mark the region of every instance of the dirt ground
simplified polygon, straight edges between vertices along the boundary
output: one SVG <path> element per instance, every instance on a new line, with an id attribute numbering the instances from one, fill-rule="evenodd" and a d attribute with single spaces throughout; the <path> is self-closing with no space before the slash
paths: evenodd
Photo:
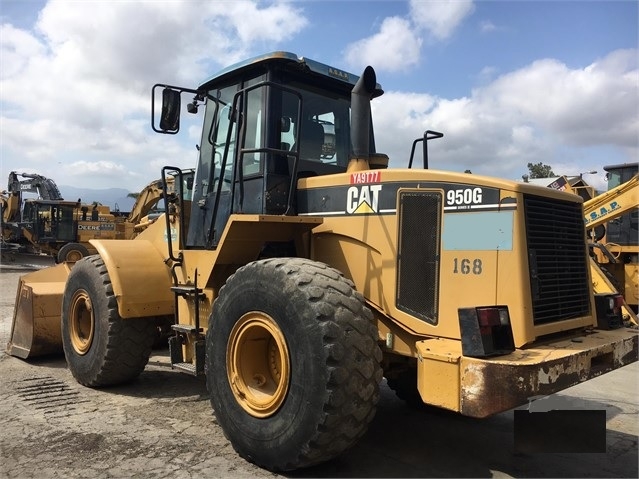
<path id="1" fill-rule="evenodd" d="M 203 378 L 196 378 L 171 370 L 166 350 L 155 351 L 147 367 L 138 380 L 128 385 L 99 390 L 88 389 L 77 384 L 68 371 L 63 356 L 25 361 L 5 355 L 4 350 L 9 338 L 18 276 L 24 272 L 0 265 L 0 478 L 109 478 L 128 477 L 161 478 L 240 477 L 278 477 L 245 461 L 235 454 L 213 417 Z M 553 402 L 586 409 L 606 411 L 606 453 L 582 454 L 523 454 L 515 452 L 513 442 L 513 411 L 482 420 L 474 420 L 440 410 L 414 410 L 403 404 L 384 384 L 377 415 L 365 437 L 353 448 L 331 463 L 287 475 L 296 477 L 638 477 L 639 391 L 639 367 L 636 363 L 553 396 Z"/>

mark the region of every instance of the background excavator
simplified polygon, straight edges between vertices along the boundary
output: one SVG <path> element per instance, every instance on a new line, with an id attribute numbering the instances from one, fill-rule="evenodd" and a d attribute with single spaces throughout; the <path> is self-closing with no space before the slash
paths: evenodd
<path id="1" fill-rule="evenodd" d="M 52 256 L 58 263 L 66 261 L 74 262 L 96 251 L 90 243 L 91 239 L 131 239 L 150 224 L 160 214 L 148 215 L 164 196 L 164 188 L 161 180 L 153 181 L 140 192 L 129 216 L 124 216 L 118 212 L 112 212 L 108 206 L 69 201 L 64 200 L 54 180 L 35 174 L 10 172 L 8 188 L 0 197 L 2 244 L 2 257 L 5 262 L 16 262 L 16 256 L 29 263 L 47 262 L 41 259 L 42 254 Z M 176 191 L 173 177 L 169 176 L 166 183 L 166 190 L 170 196 Z M 193 171 L 184 173 L 185 184 L 179 188 L 186 190 L 193 180 Z M 23 198 L 25 192 L 38 194 L 38 198 Z"/>
<path id="2" fill-rule="evenodd" d="M 97 204 L 83 204 L 79 201 L 65 201 L 53 180 L 37 174 L 10 172 L 9 177 L 8 188 L 0 198 L 3 259 L 7 259 L 7 255 L 13 253 L 27 253 L 34 258 L 42 254 L 53 256 L 57 262 L 74 261 L 97 251 L 90 245 L 89 240 L 98 238 L 111 239 L 116 238 L 115 218 L 109 207 Z M 24 192 L 37 193 L 38 198 L 23 198 Z"/>
<path id="3" fill-rule="evenodd" d="M 63 200 L 59 189 L 53 180 L 37 174 L 22 173 L 10 172 L 8 180 L 8 188 L 0 194 L 0 217 L 4 223 L 15 222 L 20 222 L 22 213 L 23 193 L 34 193 L 38 195 L 38 199 L 43 200 Z M 26 178 L 20 181 L 19 177 Z"/>

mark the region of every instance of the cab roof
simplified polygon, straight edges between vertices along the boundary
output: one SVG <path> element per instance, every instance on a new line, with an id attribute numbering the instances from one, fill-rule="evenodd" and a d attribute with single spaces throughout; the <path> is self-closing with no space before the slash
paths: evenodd
<path id="1" fill-rule="evenodd" d="M 289 63 L 298 65 L 316 74 L 324 76 L 354 86 L 358 80 L 359 76 L 307 58 L 299 56 L 293 53 L 284 51 L 275 51 L 250 58 L 226 67 L 218 72 L 201 84 L 200 89 L 205 89 L 210 83 L 217 82 L 229 76 L 234 75 L 243 71 L 252 69 L 260 65 L 277 62 L 283 64 Z M 380 85 L 376 83 L 376 89 L 380 92 L 374 96 L 380 96 L 383 92 Z"/>

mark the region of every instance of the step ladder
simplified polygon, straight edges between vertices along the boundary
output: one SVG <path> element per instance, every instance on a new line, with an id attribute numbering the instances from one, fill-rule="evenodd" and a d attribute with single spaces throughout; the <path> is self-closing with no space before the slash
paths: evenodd
<path id="1" fill-rule="evenodd" d="M 194 284 L 179 284 L 170 288 L 175 296 L 175 323 L 171 327 L 176 334 L 169 338 L 169 351 L 172 368 L 177 369 L 191 375 L 196 376 L 204 374 L 205 356 L 205 339 L 203 334 L 203 330 L 200 326 L 199 309 L 200 300 L 205 297 L 203 290 L 197 286 L 197 271 L 196 269 Z M 178 309 L 177 305 L 179 296 L 193 302 L 194 310 L 194 324 L 179 324 Z M 185 360 L 183 348 L 184 345 L 193 348 L 191 356 L 193 358 L 191 362 Z"/>

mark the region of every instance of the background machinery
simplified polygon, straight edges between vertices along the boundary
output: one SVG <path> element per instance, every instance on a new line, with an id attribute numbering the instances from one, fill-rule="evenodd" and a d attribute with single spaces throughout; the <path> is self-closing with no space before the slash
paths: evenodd
<path id="1" fill-rule="evenodd" d="M 606 166 L 608 181 L 608 191 L 599 195 L 584 203 L 584 212 L 587 229 L 595 232 L 593 248 L 599 267 L 607 273 L 615 287 L 624 297 L 636 314 L 639 303 L 639 178 L 638 170 L 639 163 Z"/>
<path id="2" fill-rule="evenodd" d="M 600 323 L 624 321 L 627 325 L 637 326 L 637 301 L 639 294 L 639 281 L 637 277 L 637 269 L 631 265 L 636 263 L 636 244 L 634 249 L 635 255 L 626 255 L 623 262 L 618 260 L 620 253 L 613 255 L 606 245 L 606 224 L 612 219 L 613 223 L 614 236 L 620 236 L 618 232 L 623 231 L 625 246 L 610 244 L 618 249 L 627 248 L 632 234 L 630 230 L 632 216 L 634 213 L 636 230 L 636 219 L 639 196 L 637 188 L 639 181 L 636 176 L 637 164 L 616 165 L 612 168 L 621 168 L 627 174 L 607 175 L 611 183 L 607 192 L 597 195 L 593 187 L 585 185 L 578 179 L 572 184 L 566 176 L 559 177 L 547 187 L 580 195 L 584 200 L 584 220 L 587 226 L 590 251 L 590 269 Z M 620 217 L 625 218 L 624 227 L 615 229 Z M 627 275 L 623 264 L 629 264 Z M 636 177 L 630 177 L 629 173 L 634 171 Z M 615 311 L 621 311 L 620 319 Z M 608 264 L 615 265 L 608 268 Z"/>
<path id="3" fill-rule="evenodd" d="M 186 109 L 192 114 L 204 109 L 202 137 L 190 202 L 181 195 L 166 199 L 165 215 L 131 240 L 91 240 L 98 254 L 21 277 L 8 353 L 22 358 L 63 350 L 73 376 L 84 386 L 101 387 L 132 380 L 142 372 L 150 355 L 155 317 L 166 314 L 175 317 L 168 349 L 174 369 L 205 377 L 215 416 L 238 454 L 269 470 L 290 470 L 329 460 L 357 442 L 374 416 L 382 375 L 399 395 L 475 417 L 485 417 L 526 403 L 533 396 L 550 394 L 637 360 L 637 332 L 623 328 L 598 330 L 589 267 L 581 197 L 536 186 L 487 177 L 427 169 L 427 142 L 443 135 L 428 130 L 413 146 L 423 143 L 424 167 L 388 168 L 389 157 L 376 153 L 369 102 L 383 93 L 370 66 L 360 77 L 291 53 L 277 52 L 248 60 L 221 71 L 196 89 L 157 84 L 153 89 L 154 130 L 171 135 L 180 131 L 181 95 L 193 96 Z M 163 168 L 163 184 L 169 174 L 183 185 L 183 173 L 176 167 Z"/>
<path id="4" fill-rule="evenodd" d="M 90 239 L 98 238 L 115 239 L 115 217 L 107 206 L 95 204 L 87 205 L 72 201 L 65 201 L 54 181 L 36 174 L 10 172 L 9 176 L 8 189 L 0 198 L 2 242 L 3 250 L 10 252 L 42 253 L 54 256 L 58 262 L 67 261 L 75 261 L 96 251 L 89 243 Z M 25 192 L 37 193 L 39 198 L 22 198 Z M 26 178 L 19 181 L 19 177 Z"/>
<path id="5" fill-rule="evenodd" d="M 36 174 L 10 172 L 8 191 L 0 197 L 0 207 L 2 214 L 2 227 L 3 253 L 8 254 L 17 252 L 42 253 L 54 256 L 57 262 L 76 261 L 85 256 L 97 253 L 89 241 L 93 239 L 131 239 L 155 220 L 160 213 L 149 215 L 164 196 L 164 190 L 170 195 L 175 195 L 177 191 L 189 192 L 193 181 L 193 170 L 183 172 L 183 184 L 176 188 L 173 177 L 168 175 L 165 190 L 161 179 L 151 182 L 138 195 L 131 211 L 127 216 L 111 212 L 109 207 L 97 204 L 82 204 L 81 202 L 65 201 L 54 181 Z M 38 198 L 22 198 L 25 192 L 38 193 Z M 19 176 L 27 179 L 18 180 Z"/>
<path id="6" fill-rule="evenodd" d="M 162 179 L 155 180 L 148 184 L 137 196 L 131 211 L 124 221 L 116 221 L 116 237 L 119 239 L 131 239 L 155 221 L 164 211 L 157 208 L 160 204 L 166 193 L 171 198 L 175 195 L 181 196 L 185 201 L 189 201 L 193 186 L 194 170 L 186 170 L 182 172 L 182 184 L 176 184 L 174 176 L 168 175 L 166 178 L 166 185 L 164 185 Z"/>

